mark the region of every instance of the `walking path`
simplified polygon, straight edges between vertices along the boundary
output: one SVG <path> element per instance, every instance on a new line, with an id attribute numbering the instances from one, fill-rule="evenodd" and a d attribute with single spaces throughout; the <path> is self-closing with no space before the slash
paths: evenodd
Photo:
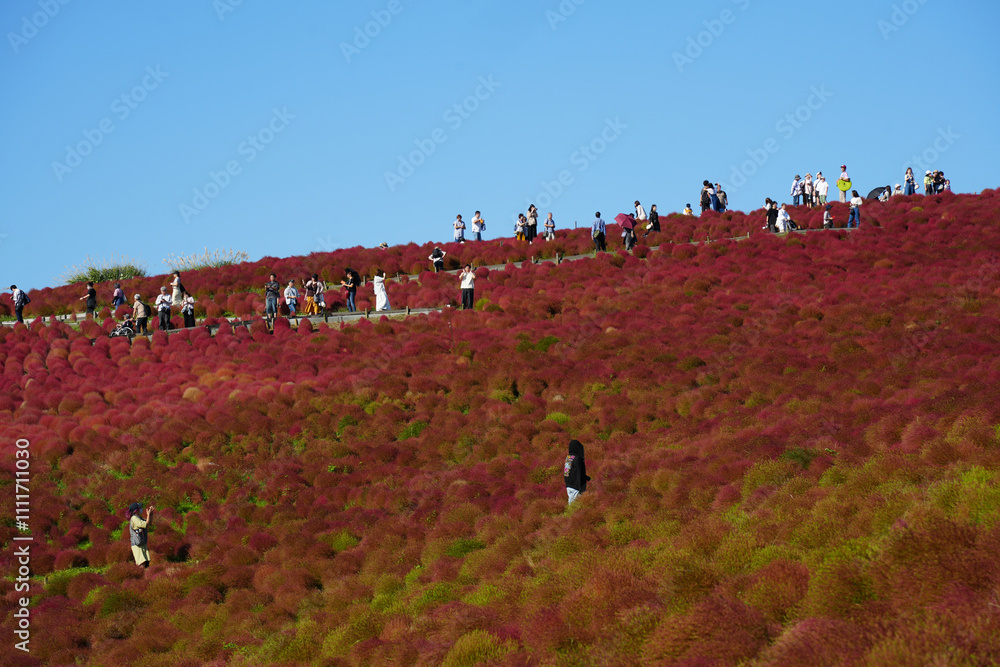
<path id="1" fill-rule="evenodd" d="M 350 323 L 374 317 L 404 318 L 413 315 L 424 315 L 434 312 L 442 312 L 451 306 L 420 308 L 381 311 L 365 311 L 348 312 L 344 311 L 328 312 L 323 315 L 300 317 L 288 317 L 290 321 L 295 320 L 297 326 L 303 320 L 307 320 L 314 324 L 325 323 Z M 554 258 L 532 259 L 485 266 L 491 271 L 504 269 L 507 264 L 513 264 L 520 269 L 526 264 L 557 263 L 575 261 L 595 257 L 597 252 L 590 253 L 563 257 L 558 255 Z M 235 331 L 236 327 L 268 326 L 262 316 L 248 320 L 223 318 Z M 744 236 L 679 243 L 670 245 L 699 245 L 723 240 L 740 241 L 748 240 L 751 234 Z M 857 228 L 836 229 L 802 229 L 775 235 L 801 234 L 836 231 L 853 231 Z M 79 314 L 73 314 L 53 316 L 56 321 L 74 323 L 83 316 Z M 209 332 L 214 336 L 222 324 L 208 325 Z M 398 275 L 387 280 L 400 283 L 403 278 Z M 444 271 L 440 273 L 458 274 L 462 269 Z M 13 326 L 16 321 L 4 321 L 3 326 Z M 170 334 L 185 330 L 180 328 L 166 332 Z M 663 246 L 654 246 L 649 250 L 658 250 Z M 419 280 L 406 274 L 408 280 Z M 151 338 L 152 334 L 148 334 L 147 338 Z"/>

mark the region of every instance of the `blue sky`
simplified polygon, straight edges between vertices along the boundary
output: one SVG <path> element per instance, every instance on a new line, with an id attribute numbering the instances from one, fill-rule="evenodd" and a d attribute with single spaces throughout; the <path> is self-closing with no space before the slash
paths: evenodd
<path id="1" fill-rule="evenodd" d="M 905 165 L 943 169 L 959 193 L 1000 186 L 996 170 L 1000 4 L 927 0 L 822 3 L 749 0 L 713 0 L 697 3 L 589 0 L 432 2 L 412 0 L 315 1 L 205 0 L 88 3 L 81 0 L 5 0 L 0 7 L 0 83 L 4 98 L 0 172 L 0 281 L 31 288 L 54 285 L 66 266 L 121 254 L 145 262 L 150 274 L 164 273 L 166 257 L 222 248 L 245 250 L 253 257 L 298 255 L 350 246 L 450 240 L 454 215 L 483 211 L 488 238 L 511 235 L 512 220 L 533 201 L 562 228 L 631 210 L 634 199 L 669 213 L 694 203 L 704 178 L 724 182 L 733 208 L 758 209 L 766 195 L 784 201 L 794 174 L 822 170 L 829 178 L 845 161 L 859 191 L 901 181 Z"/>

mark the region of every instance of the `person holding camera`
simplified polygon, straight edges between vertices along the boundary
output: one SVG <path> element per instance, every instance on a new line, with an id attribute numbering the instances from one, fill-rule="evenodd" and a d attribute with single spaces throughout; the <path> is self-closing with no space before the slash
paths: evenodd
<path id="1" fill-rule="evenodd" d="M 131 549 L 137 566 L 148 568 L 150 560 L 148 552 L 148 530 L 151 520 L 151 514 L 154 509 L 153 505 L 147 508 L 145 520 L 139 516 L 143 506 L 140 502 L 136 502 L 129 506 L 126 515 L 129 525 L 129 530 Z"/>

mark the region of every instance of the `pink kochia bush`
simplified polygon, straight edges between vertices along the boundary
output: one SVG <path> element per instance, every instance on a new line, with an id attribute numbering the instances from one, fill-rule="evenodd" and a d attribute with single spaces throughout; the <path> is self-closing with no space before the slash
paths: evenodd
<path id="1" fill-rule="evenodd" d="M 213 338 L 204 328 L 132 341 L 106 338 L 98 322 L 81 332 L 59 323 L 0 329 L 0 449 L 12 463 L 18 438 L 30 442 L 32 630 L 31 660 L 52 664 L 264 664 L 536 664 L 560 657 L 580 663 L 924 664 L 943 654 L 958 664 L 991 664 L 1000 654 L 1000 615 L 990 612 L 1000 583 L 1000 219 L 995 191 L 981 195 L 901 198 L 866 208 L 861 229 L 670 247 L 669 238 L 735 232 L 740 216 L 664 221 L 663 239 L 642 258 L 617 252 L 572 262 L 478 271 L 478 310 L 329 326 L 222 327 Z M 148 572 L 132 564 L 122 511 L 135 500 L 156 506 Z M 394 301 L 421 303 L 457 297 L 456 276 L 426 273 L 389 290 Z M 560 471 L 571 437 L 585 442 L 590 485 L 569 510 Z M 8 578 L 3 630 L 12 633 L 18 592 Z M 32 664 L 8 642 L 0 650 L 2 664 Z M 213 281 L 236 285 L 246 266 L 219 270 Z M 419 263 L 417 251 L 400 247 L 383 256 Z M 14 572 L 13 549 L 5 549 L 0 566 Z M 9 545 L 17 530 L 7 522 L 0 531 Z"/>

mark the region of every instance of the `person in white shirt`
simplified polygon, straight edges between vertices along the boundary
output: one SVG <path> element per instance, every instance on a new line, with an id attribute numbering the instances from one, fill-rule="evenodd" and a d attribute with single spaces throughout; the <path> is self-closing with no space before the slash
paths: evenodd
<path id="1" fill-rule="evenodd" d="M 810 208 L 814 205 L 814 193 L 815 189 L 812 175 L 808 172 L 803 180 L 802 184 L 803 204 Z"/>
<path id="2" fill-rule="evenodd" d="M 159 330 L 166 331 L 171 328 L 171 310 L 172 300 L 171 296 L 168 292 L 166 287 L 160 287 L 160 294 L 155 301 L 156 306 L 159 318 Z"/>
<path id="3" fill-rule="evenodd" d="M 829 184 L 821 172 L 817 172 L 815 186 L 815 192 L 818 198 L 818 205 L 825 206 L 827 203 L 827 199 Z"/>
<path id="4" fill-rule="evenodd" d="M 802 193 L 802 183 L 800 180 L 800 175 L 795 175 L 791 188 L 790 193 L 793 199 L 793 205 L 798 207 Z"/>
<path id="5" fill-rule="evenodd" d="M 786 205 L 782 203 L 778 212 L 777 227 L 779 233 L 785 233 L 790 231 L 791 227 L 791 219 L 790 215 L 786 209 Z"/>
<path id="6" fill-rule="evenodd" d="M 389 302 L 385 285 L 385 274 L 381 269 L 377 269 L 373 280 L 374 286 L 374 291 L 376 299 L 375 311 L 387 311 L 391 309 Z"/>
<path id="7" fill-rule="evenodd" d="M 296 311 L 298 292 L 294 285 L 294 280 L 290 280 L 287 285 L 284 291 L 284 297 L 290 312 L 290 316 L 294 317 Z"/>
<path id="8" fill-rule="evenodd" d="M 476 211 L 471 222 L 472 228 L 472 232 L 476 241 L 482 241 L 481 233 L 482 234 L 486 227 L 485 221 L 481 217 L 480 211 Z"/>
<path id="9" fill-rule="evenodd" d="M 847 171 L 846 165 L 841 165 L 842 172 L 840 176 L 839 181 L 850 182 L 851 179 Z M 845 203 L 847 202 L 847 192 L 839 187 L 839 182 L 838 184 L 838 189 L 840 193 L 839 198 L 840 202 Z"/>
<path id="10" fill-rule="evenodd" d="M 853 222 L 855 227 L 859 227 L 861 219 L 860 212 L 860 208 L 863 204 L 863 200 L 856 189 L 852 193 L 852 198 L 850 201 L 850 214 L 847 226 L 847 228 L 851 228 Z"/>
<path id="11" fill-rule="evenodd" d="M 24 301 L 25 293 L 15 285 L 11 285 L 10 288 L 12 292 L 12 299 L 15 309 L 16 321 L 23 324 L 23 309 L 25 304 Z"/>
<path id="12" fill-rule="evenodd" d="M 460 276 L 461 281 L 462 307 L 463 310 L 473 309 L 474 303 L 474 295 L 475 275 L 472 270 L 470 264 L 466 264 Z"/>
<path id="13" fill-rule="evenodd" d="M 635 203 L 635 218 L 637 222 L 647 221 L 647 215 L 644 209 L 638 200 Z"/>
<path id="14" fill-rule="evenodd" d="M 453 223 L 454 231 L 454 240 L 461 243 L 464 243 L 464 231 L 466 227 L 461 215 L 457 215 L 455 222 Z"/>
<path id="15" fill-rule="evenodd" d="M 548 212 L 546 220 L 544 224 L 544 236 L 547 241 L 551 241 L 555 240 L 555 233 L 554 235 L 555 226 L 552 212 Z"/>

